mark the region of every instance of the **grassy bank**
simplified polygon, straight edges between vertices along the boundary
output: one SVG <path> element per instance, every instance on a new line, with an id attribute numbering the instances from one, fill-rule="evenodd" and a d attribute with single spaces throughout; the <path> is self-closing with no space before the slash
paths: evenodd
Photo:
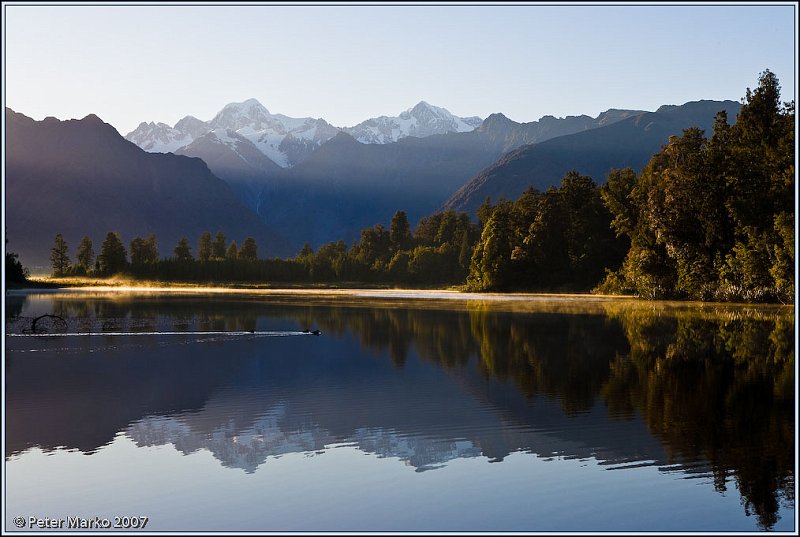
<path id="1" fill-rule="evenodd" d="M 103 287 L 136 288 L 180 288 L 191 289 L 198 288 L 241 289 L 334 289 L 395 289 L 397 285 L 357 282 L 313 283 L 302 283 L 266 282 L 254 283 L 232 282 L 184 282 L 137 279 L 125 276 L 116 275 L 108 278 L 90 277 L 33 277 L 29 279 L 30 285 L 19 285 L 15 288 L 37 287 L 46 288 Z M 423 290 L 443 290 L 460 291 L 460 287 L 424 286 L 413 288 Z"/>

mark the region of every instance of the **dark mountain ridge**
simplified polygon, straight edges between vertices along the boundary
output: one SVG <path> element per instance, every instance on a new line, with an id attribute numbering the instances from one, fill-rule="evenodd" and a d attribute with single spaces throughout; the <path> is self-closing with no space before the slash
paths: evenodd
<path id="1" fill-rule="evenodd" d="M 712 101 L 707 100 L 687 103 L 680 106 L 662 106 L 655 112 L 642 113 L 605 126 L 522 146 L 506 154 L 500 159 L 476 175 L 451 196 L 441 208 L 474 213 L 487 197 L 494 201 L 501 199 L 516 199 L 529 187 L 545 190 L 560 183 L 564 175 L 572 169 L 591 177 L 598 183 L 604 182 L 609 169 L 631 167 L 638 172 L 672 135 L 680 135 L 685 128 L 700 127 L 710 137 L 716 113 L 725 109 L 731 122 L 742 105 L 734 101 Z"/>
<path id="2" fill-rule="evenodd" d="M 161 257 L 168 257 L 180 236 L 187 236 L 194 250 L 198 236 L 204 231 L 223 231 L 229 239 L 240 241 L 250 235 L 257 240 L 260 255 L 286 253 L 285 242 L 241 203 L 228 184 L 213 175 L 202 159 L 170 154 L 148 153 L 126 140 L 111 126 L 93 115 L 77 120 L 60 121 L 54 118 L 37 121 L 6 108 L 6 224 L 9 250 L 16 252 L 25 265 L 35 270 L 49 271 L 49 255 L 56 233 L 62 233 L 70 249 L 69 254 L 73 260 L 80 240 L 85 234 L 92 238 L 95 254 L 99 254 L 102 242 L 109 230 L 119 232 L 126 247 L 134 237 L 156 233 Z"/>

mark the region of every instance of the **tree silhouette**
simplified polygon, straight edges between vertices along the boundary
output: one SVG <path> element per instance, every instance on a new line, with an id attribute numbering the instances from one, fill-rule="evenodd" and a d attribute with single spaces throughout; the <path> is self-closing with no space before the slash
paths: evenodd
<path id="1" fill-rule="evenodd" d="M 123 244 L 118 234 L 114 232 L 108 232 L 106 237 L 101 246 L 101 252 L 97 259 L 97 268 L 101 275 L 108 276 L 123 271 L 127 263 L 127 253 Z"/>
<path id="2" fill-rule="evenodd" d="M 87 236 L 84 236 L 81 241 L 78 247 L 77 256 L 78 265 L 84 272 L 88 272 L 92 266 L 95 256 L 91 239 Z"/>
<path id="3" fill-rule="evenodd" d="M 174 249 L 174 257 L 179 261 L 189 261 L 193 260 L 191 249 L 189 245 L 188 239 L 184 236 L 179 241 Z"/>
<path id="4" fill-rule="evenodd" d="M 53 272 L 53 276 L 63 276 L 69 268 L 70 262 L 68 255 L 68 247 L 61 233 L 56 235 L 54 245 L 51 251 L 50 259 L 52 264 Z"/>

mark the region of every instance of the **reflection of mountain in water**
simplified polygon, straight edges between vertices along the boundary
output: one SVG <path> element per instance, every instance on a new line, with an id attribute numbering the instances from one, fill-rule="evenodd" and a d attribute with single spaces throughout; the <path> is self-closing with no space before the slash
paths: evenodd
<path id="1" fill-rule="evenodd" d="M 348 397 L 337 388 L 314 390 L 314 400 L 307 400 L 308 394 L 294 395 L 283 393 L 273 402 L 265 391 L 249 388 L 237 393 L 227 390 L 213 395 L 202 409 L 167 417 L 151 416 L 132 424 L 125 432 L 140 446 L 172 444 L 185 455 L 205 448 L 227 467 L 253 472 L 269 458 L 291 453 L 320 453 L 332 445 L 350 445 L 383 458 L 396 458 L 420 471 L 438 468 L 455 458 L 485 456 L 499 462 L 512 451 L 527 451 L 543 457 L 596 458 L 608 464 L 664 459 L 662 446 L 650 436 L 641 419 L 611 422 L 600 405 L 581 416 L 566 418 L 556 402 L 538 399 L 525 416 L 514 416 L 485 402 L 479 402 L 455 389 L 452 383 L 443 381 L 439 390 L 419 390 L 417 402 L 403 405 L 396 390 L 386 384 L 362 397 Z M 620 451 L 614 443 L 614 438 L 626 438 L 626 450 Z M 338 401 L 334 411 L 325 411 L 326 402 Z M 458 406 L 459 411 L 441 411 L 449 405 Z M 419 423 L 412 423 L 419 414 Z"/>
<path id="2" fill-rule="evenodd" d="M 285 404 L 269 410 L 249 427 L 242 429 L 230 420 L 214 430 L 205 432 L 194 428 L 192 422 L 193 414 L 177 416 L 159 417 L 149 417 L 132 424 L 125 433 L 134 440 L 139 447 L 172 444 L 177 450 L 186 455 L 205 449 L 214 455 L 225 467 L 242 469 L 249 473 L 253 472 L 270 457 L 278 457 L 285 454 L 313 452 L 322 450 L 334 440 L 321 429 L 315 428 L 306 430 L 288 431 L 281 430 L 279 419 L 285 411 Z"/>
<path id="3" fill-rule="evenodd" d="M 290 431 L 282 430 L 277 418 L 283 409 L 276 409 L 276 413 L 271 410 L 250 427 L 244 430 L 223 427 L 211 433 L 202 434 L 193 429 L 182 417 L 154 417 L 146 418 L 130 426 L 125 433 L 141 447 L 172 444 L 177 450 L 186 455 L 205 448 L 226 467 L 243 469 L 246 473 L 253 473 L 269 459 L 292 453 L 321 454 L 335 445 L 351 445 L 382 458 L 390 457 L 397 458 L 420 471 L 439 467 L 449 461 L 459 457 L 476 457 L 481 455 L 480 450 L 467 440 L 447 440 L 399 435 L 389 430 L 359 429 L 349 438 L 336 438 L 320 427 Z"/>
<path id="4" fill-rule="evenodd" d="M 648 465 L 710 477 L 721 492 L 734 481 L 747 511 L 756 513 L 765 528 L 775 525 L 779 501 L 793 503 L 794 389 L 793 319 L 790 314 L 768 309 L 704 308 L 659 309 L 649 306 L 594 305 L 590 313 L 558 313 L 534 309 L 513 314 L 481 306 L 461 311 L 399 307 L 339 307 L 243 300 L 76 300 L 55 296 L 49 309 L 63 316 L 126 319 L 150 325 L 213 330 L 322 328 L 325 337 L 166 341 L 159 337 L 97 342 L 88 338 L 65 349 L 63 340 L 39 340 L 43 352 L 25 353 L 31 341 L 7 340 L 7 457 L 36 445 L 48 449 L 76 447 L 89 454 L 123 431 L 141 446 L 173 444 L 184 455 L 206 448 L 226 467 L 254 472 L 270 458 L 290 453 L 316 454 L 345 443 L 380 457 L 399 459 L 419 471 L 435 469 L 458 457 L 484 456 L 495 462 L 518 450 L 548 457 L 595 459 L 612 469 Z M 25 304 L 23 314 L 44 306 Z"/>

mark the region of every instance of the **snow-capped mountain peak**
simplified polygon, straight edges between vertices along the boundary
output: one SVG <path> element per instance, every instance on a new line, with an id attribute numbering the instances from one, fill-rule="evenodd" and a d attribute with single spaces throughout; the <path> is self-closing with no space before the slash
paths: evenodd
<path id="1" fill-rule="evenodd" d="M 391 143 L 408 136 L 422 137 L 453 132 L 467 132 L 473 130 L 481 124 L 482 119 L 476 116 L 464 118 L 455 116 L 446 109 L 432 105 L 423 100 L 395 117 L 382 116 L 368 120 L 350 128 L 344 130 L 363 143 Z"/>
<path id="2" fill-rule="evenodd" d="M 266 128 L 272 116 L 267 109 L 257 99 L 249 99 L 240 103 L 229 103 L 209 122 L 211 130 L 222 129 L 229 129 L 237 131 L 244 127 L 249 127 L 255 130 L 261 130 Z"/>
<path id="3" fill-rule="evenodd" d="M 156 153 L 162 153 L 173 152 L 179 148 L 184 146 L 191 142 L 193 138 L 183 131 L 171 127 L 165 123 L 141 122 L 137 128 L 126 136 L 126 139 L 134 143 L 146 151 Z"/>
<path id="4" fill-rule="evenodd" d="M 455 132 L 465 132 L 473 130 L 483 122 L 479 117 L 464 118 L 455 116 L 445 109 L 422 101 L 395 117 L 384 116 L 370 119 L 350 128 L 341 129 L 328 124 L 325 120 L 312 118 L 294 118 L 280 114 L 273 114 L 255 98 L 226 104 L 210 121 L 202 121 L 192 116 L 186 116 L 172 127 L 163 123 L 143 123 L 125 137 L 148 152 L 174 152 L 189 145 L 194 141 L 213 131 L 218 139 L 232 140 L 238 136 L 250 141 L 264 155 L 285 169 L 301 162 L 320 146 L 341 131 L 348 133 L 361 143 L 378 144 L 390 143 L 409 136 L 418 137 Z M 229 130 L 237 136 L 228 135 Z"/>
<path id="5" fill-rule="evenodd" d="M 202 121 L 192 116 L 186 116 L 175 124 L 174 129 L 187 134 L 195 139 L 201 136 L 209 130 L 208 127 L 207 122 Z"/>
<path id="6" fill-rule="evenodd" d="M 447 119 L 454 117 L 445 109 L 431 105 L 424 100 L 421 101 L 413 107 L 408 109 L 399 115 L 400 118 L 407 119 L 413 117 L 420 119 L 427 118 L 432 118 Z"/>

